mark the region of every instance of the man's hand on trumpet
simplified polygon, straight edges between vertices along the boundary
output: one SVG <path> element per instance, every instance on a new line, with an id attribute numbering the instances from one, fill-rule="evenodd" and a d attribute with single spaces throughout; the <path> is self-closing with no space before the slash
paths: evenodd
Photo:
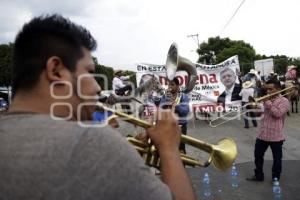
<path id="1" fill-rule="evenodd" d="M 148 129 L 147 130 L 148 135 L 152 140 L 154 144 L 157 148 L 159 152 L 164 151 L 178 151 L 178 149 L 180 141 L 181 133 L 177 121 L 174 117 L 172 112 L 168 110 L 163 110 L 158 112 L 158 119 L 155 126 L 152 127 Z"/>
<path id="2" fill-rule="evenodd" d="M 152 127 L 147 129 L 148 136 L 151 138 L 154 144 L 157 148 L 159 153 L 160 159 L 160 168 L 163 182 L 167 184 L 173 193 L 176 199 L 189 199 L 191 200 L 196 199 L 194 191 L 188 176 L 183 166 L 179 150 L 179 145 L 181 137 L 181 133 L 177 121 L 170 110 L 163 110 L 158 113 L 158 119 L 156 125 Z"/>

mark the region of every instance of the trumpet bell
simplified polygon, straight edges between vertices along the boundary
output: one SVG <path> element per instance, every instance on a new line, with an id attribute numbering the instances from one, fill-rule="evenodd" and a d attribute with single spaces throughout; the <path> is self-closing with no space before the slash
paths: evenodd
<path id="1" fill-rule="evenodd" d="M 233 163 L 237 155 L 237 147 L 234 141 L 230 138 L 223 138 L 216 144 L 218 145 L 213 145 L 213 149 L 211 155 L 211 159 L 213 164 L 216 168 L 224 171 L 232 166 Z"/>
<path id="2" fill-rule="evenodd" d="M 217 144 L 210 144 L 192 137 L 186 135 L 182 135 L 181 140 L 183 142 L 190 145 L 202 150 L 210 154 L 209 158 L 206 162 L 200 161 L 203 164 L 199 164 L 199 166 L 207 167 L 208 166 L 212 163 L 218 169 L 224 171 L 230 167 L 236 158 L 237 154 L 237 148 L 236 144 L 233 139 L 229 138 L 224 138 L 218 141 Z"/>

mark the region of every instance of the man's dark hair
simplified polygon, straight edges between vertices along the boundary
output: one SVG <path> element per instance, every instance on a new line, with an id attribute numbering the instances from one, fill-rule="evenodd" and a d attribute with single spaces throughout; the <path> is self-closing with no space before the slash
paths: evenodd
<path id="1" fill-rule="evenodd" d="M 47 15 L 34 18 L 28 23 L 24 25 L 22 29 L 18 34 L 15 41 L 13 51 L 12 83 L 14 93 L 19 89 L 31 89 L 35 84 L 46 65 L 48 59 L 53 56 L 59 57 L 64 65 L 71 71 L 75 71 L 76 62 L 83 56 L 83 53 L 81 47 L 84 47 L 90 51 L 95 50 L 97 46 L 96 40 L 92 36 L 88 30 L 81 26 L 75 24 L 60 15 L 55 14 L 53 15 Z"/>
<path id="2" fill-rule="evenodd" d="M 273 84 L 277 89 L 281 89 L 281 86 L 280 81 L 273 79 L 268 79 L 270 80 L 266 81 L 266 84 Z"/>
<path id="3" fill-rule="evenodd" d="M 178 86 L 179 85 L 179 81 L 177 77 L 173 77 L 175 78 L 171 81 L 173 82 Z"/>

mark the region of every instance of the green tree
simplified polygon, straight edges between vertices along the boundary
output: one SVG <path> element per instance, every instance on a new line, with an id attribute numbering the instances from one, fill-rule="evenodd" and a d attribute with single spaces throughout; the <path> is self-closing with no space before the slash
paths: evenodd
<path id="1" fill-rule="evenodd" d="M 9 86 L 11 82 L 11 72 L 12 56 L 12 52 L 13 44 L 11 43 L 7 44 L 0 44 L 0 86 Z"/>
<path id="2" fill-rule="evenodd" d="M 252 48 L 250 48 L 240 43 L 238 43 L 228 48 L 226 48 L 217 55 L 217 59 L 216 59 L 218 63 L 223 61 L 234 55 L 238 55 L 240 66 L 242 72 L 248 72 L 252 67 L 253 69 L 253 63 L 255 59 L 255 50 Z"/>
<path id="3" fill-rule="evenodd" d="M 278 73 L 276 74 L 284 75 L 286 72 L 287 67 L 291 62 L 289 58 L 287 56 L 283 55 L 278 55 L 274 56 L 269 56 L 274 59 L 274 72 Z"/>
<path id="4" fill-rule="evenodd" d="M 232 56 L 237 55 L 238 55 L 242 73 L 243 72 L 247 72 L 251 68 L 253 68 L 253 63 L 256 57 L 256 54 L 254 48 L 249 44 L 241 40 L 231 40 L 228 38 L 221 38 L 218 36 L 219 37 L 215 37 L 209 38 L 207 43 L 205 42 L 202 43 L 197 51 L 199 55 L 199 57 L 198 62 L 202 63 L 211 64 L 216 64 L 221 62 L 227 59 Z"/>
<path id="5" fill-rule="evenodd" d="M 98 76 L 95 77 L 97 82 L 101 86 L 102 90 L 111 90 L 112 88 L 112 81 L 114 73 L 114 72 L 113 68 L 102 65 L 98 63 L 97 58 L 93 57 L 93 58 L 95 65 L 95 74 L 99 74 L 103 76 L 104 77 Z"/>
<path id="6" fill-rule="evenodd" d="M 107 78 L 105 78 L 107 82 L 107 85 L 105 85 L 105 80 L 101 77 L 97 77 L 96 75 L 96 79 L 99 85 L 101 86 L 102 90 L 111 90 L 112 88 L 112 82 L 114 75 L 114 68 L 99 64 L 97 58 L 93 57 L 93 58 L 95 65 L 95 74 L 100 74 Z M 130 77 L 130 82 L 134 83 L 135 87 L 136 85 L 136 72 L 130 71 L 126 70 L 128 71 L 124 71 L 124 75 L 129 75 Z"/>
<path id="7" fill-rule="evenodd" d="M 205 42 L 201 43 L 199 49 L 197 49 L 197 52 L 199 55 L 198 63 L 212 64 L 216 64 L 216 55 L 220 53 L 223 49 L 228 48 L 231 46 L 231 41 L 229 38 L 225 38 L 221 39 L 218 35 L 218 37 L 213 37 L 209 38 L 207 43 Z"/>

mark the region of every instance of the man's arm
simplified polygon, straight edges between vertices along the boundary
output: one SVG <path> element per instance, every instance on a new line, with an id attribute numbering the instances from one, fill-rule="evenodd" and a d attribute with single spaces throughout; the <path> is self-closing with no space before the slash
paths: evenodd
<path id="1" fill-rule="evenodd" d="M 161 167 L 162 179 L 164 183 L 168 185 L 175 197 L 175 199 L 187 199 L 192 200 L 196 198 L 190 179 L 186 172 L 181 159 L 179 149 L 180 135 L 180 130 L 178 126 L 177 122 L 173 117 L 171 112 L 166 110 L 159 113 L 159 119 L 155 127 L 153 127 L 147 130 L 149 136 L 152 140 L 157 148 L 159 152 L 161 163 Z"/>
<path id="2" fill-rule="evenodd" d="M 264 107 L 266 110 L 270 110 L 271 115 L 276 118 L 280 118 L 281 117 L 287 113 L 289 109 L 289 103 L 287 99 L 285 99 L 280 102 L 281 103 L 276 103 L 269 100 L 264 103 Z"/>

